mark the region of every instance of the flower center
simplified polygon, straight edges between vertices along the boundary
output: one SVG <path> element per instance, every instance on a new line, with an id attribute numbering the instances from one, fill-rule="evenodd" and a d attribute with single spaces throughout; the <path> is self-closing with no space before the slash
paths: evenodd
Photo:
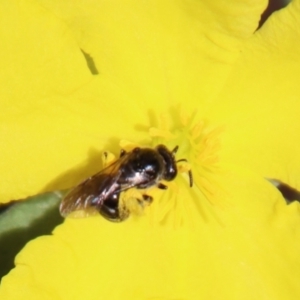
<path id="1" fill-rule="evenodd" d="M 195 121 L 196 114 L 188 116 L 181 112 L 178 116 L 171 120 L 167 114 L 161 115 L 159 121 L 158 126 L 149 128 L 149 134 L 151 139 L 150 144 L 153 148 L 159 144 L 163 144 L 171 151 L 178 145 L 178 150 L 175 155 L 176 155 L 178 174 L 174 180 L 162 183 L 168 186 L 168 190 L 162 190 L 155 187 L 144 191 L 155 200 L 150 205 L 146 206 L 147 213 L 149 212 L 154 223 L 163 223 L 171 221 L 177 226 L 183 223 L 190 222 L 194 223 L 195 218 L 199 218 L 199 214 L 206 219 L 207 215 L 207 208 L 210 212 L 214 212 L 210 204 L 214 202 L 214 193 L 215 185 L 213 180 L 214 174 L 218 169 L 218 153 L 219 143 L 218 138 L 220 130 L 209 128 L 204 121 Z M 127 143 L 123 141 L 120 147 L 129 149 L 133 147 L 132 143 L 130 148 Z M 193 186 L 190 188 L 190 182 L 189 171 L 191 171 L 193 179 Z M 128 193 L 126 198 L 132 198 L 131 193 Z M 130 210 L 135 212 L 135 209 Z"/>

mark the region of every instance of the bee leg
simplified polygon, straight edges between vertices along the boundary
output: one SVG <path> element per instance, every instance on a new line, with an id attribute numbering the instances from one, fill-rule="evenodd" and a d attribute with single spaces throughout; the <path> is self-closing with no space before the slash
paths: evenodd
<path id="1" fill-rule="evenodd" d="M 127 152 L 123 149 L 121 149 L 120 152 L 120 158 L 124 156 L 126 153 Z"/>
<path id="2" fill-rule="evenodd" d="M 167 190 L 165 189 L 169 188 L 165 185 L 161 183 L 158 183 L 157 186 L 159 189 Z"/>
<path id="3" fill-rule="evenodd" d="M 116 193 L 111 196 L 111 197 L 107 199 L 99 206 L 97 208 L 100 214 L 106 219 L 112 222 L 121 222 L 128 218 L 129 216 L 129 212 L 123 205 L 119 205 L 119 200 L 120 194 Z"/>
<path id="4" fill-rule="evenodd" d="M 153 197 L 145 194 L 142 195 L 144 201 L 148 202 L 149 204 L 152 203 L 153 199 Z"/>

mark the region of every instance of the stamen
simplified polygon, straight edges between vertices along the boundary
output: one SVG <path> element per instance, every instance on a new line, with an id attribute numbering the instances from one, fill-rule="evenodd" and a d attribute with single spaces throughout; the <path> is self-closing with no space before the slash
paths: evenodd
<path id="1" fill-rule="evenodd" d="M 150 128 L 149 131 L 149 135 L 152 137 L 159 137 L 169 140 L 175 138 L 175 137 L 172 133 L 168 131 L 162 130 L 155 128 Z"/>
<path id="2" fill-rule="evenodd" d="M 174 122 L 171 127 L 167 122 L 167 118 L 165 114 L 161 116 L 158 128 L 152 126 L 149 130 L 149 134 L 153 139 L 153 146 L 160 144 L 165 144 L 171 151 L 177 144 L 179 147 L 176 157 L 178 163 L 178 176 L 174 181 L 165 183 L 169 187 L 167 191 L 161 191 L 159 198 L 154 197 L 154 200 L 149 210 L 155 215 L 151 218 L 161 223 L 167 222 L 172 219 L 176 226 L 185 222 L 193 223 L 192 216 L 196 217 L 194 211 L 198 211 L 202 217 L 209 219 L 203 209 L 213 215 L 213 208 L 208 206 L 216 204 L 217 199 L 215 191 L 217 187 L 216 183 L 212 180 L 214 172 L 218 169 L 218 151 L 220 147 L 218 139 L 222 129 L 218 128 L 213 129 L 209 129 L 203 120 L 195 122 L 196 116 L 196 112 L 190 116 L 180 109 L 178 113 L 178 117 L 174 116 Z M 182 174 L 186 174 L 192 171 L 193 175 L 193 187 L 191 188 L 183 182 L 191 180 L 186 175 L 182 176 Z"/>

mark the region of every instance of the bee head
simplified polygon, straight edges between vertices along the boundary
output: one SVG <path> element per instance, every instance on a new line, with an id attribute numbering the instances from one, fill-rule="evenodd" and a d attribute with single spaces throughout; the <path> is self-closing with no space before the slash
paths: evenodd
<path id="1" fill-rule="evenodd" d="M 162 145 L 158 145 L 156 148 L 157 152 L 159 153 L 163 160 L 164 164 L 164 170 L 163 179 L 167 181 L 172 181 L 177 175 L 177 167 L 174 153 L 175 154 L 178 148 L 179 147 L 175 147 L 173 151 L 169 151 L 166 146 Z"/>

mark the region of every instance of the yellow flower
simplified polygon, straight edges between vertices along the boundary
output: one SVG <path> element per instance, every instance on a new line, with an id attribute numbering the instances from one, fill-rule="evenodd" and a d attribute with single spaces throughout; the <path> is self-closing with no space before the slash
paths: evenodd
<path id="1" fill-rule="evenodd" d="M 265 178 L 276 178 L 299 188 L 299 95 L 299 0 L 273 15 L 262 28 L 255 32 L 266 1 L 188 1 L 115 1 L 23 1 L 11 0 L 1 3 L 0 15 L 1 59 L 1 146 L 0 166 L 4 176 L 1 182 L 0 196 L 2 202 L 50 190 L 67 188 L 100 170 L 102 150 L 107 150 L 117 154 L 125 140 L 131 143 L 152 146 L 162 142 L 169 148 L 179 145 L 178 158 L 188 158 L 189 165 L 180 164 L 180 173 L 165 192 L 154 189 L 154 203 L 145 209 L 144 216 L 132 217 L 122 224 L 111 223 L 100 217 L 81 219 L 68 219 L 49 236 L 43 236 L 29 243 L 16 257 L 16 268 L 3 278 L 0 290 L 0 299 L 282 299 L 300 299 L 299 277 L 300 219 L 298 202 L 286 205 L 280 193 Z M 196 184 L 190 189 L 185 172 L 191 166 Z M 87 66 L 83 51 L 94 62 L 93 75 Z"/>

